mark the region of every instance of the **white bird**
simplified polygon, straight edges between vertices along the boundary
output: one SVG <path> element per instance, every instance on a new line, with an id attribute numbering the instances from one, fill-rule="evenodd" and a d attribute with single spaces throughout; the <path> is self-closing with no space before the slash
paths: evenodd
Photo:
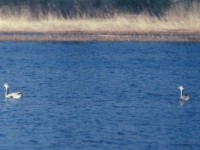
<path id="1" fill-rule="evenodd" d="M 9 87 L 7 83 L 5 83 L 4 86 L 6 91 L 5 94 L 5 98 L 8 99 L 20 99 L 22 96 L 22 92 L 20 92 L 10 93 L 9 95 L 8 90 Z"/>
<path id="2" fill-rule="evenodd" d="M 180 100 L 188 101 L 190 98 L 190 96 L 186 94 L 184 96 L 183 93 L 184 87 L 183 86 L 179 86 L 180 94 Z"/>

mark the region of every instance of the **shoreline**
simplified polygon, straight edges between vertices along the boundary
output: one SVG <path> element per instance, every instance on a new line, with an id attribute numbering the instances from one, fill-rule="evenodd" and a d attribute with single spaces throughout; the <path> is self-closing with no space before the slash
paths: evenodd
<path id="1" fill-rule="evenodd" d="M 200 32 L 182 31 L 169 31 L 161 32 L 157 31 L 141 32 L 136 31 L 134 32 L 110 32 L 102 31 L 104 32 L 78 31 L 74 31 L 56 32 L 52 31 L 46 32 L 36 32 L 16 31 L 6 32 L 4 31 L 0 32 L 0 41 L 2 42 L 6 41 L 27 42 L 80 42 L 130 42 L 182 42 L 200 42 Z"/>

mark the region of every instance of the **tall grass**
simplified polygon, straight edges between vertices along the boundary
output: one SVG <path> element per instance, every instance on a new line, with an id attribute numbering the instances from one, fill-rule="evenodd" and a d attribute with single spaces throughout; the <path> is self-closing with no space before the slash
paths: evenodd
<path id="1" fill-rule="evenodd" d="M 115 33 L 124 32 L 167 32 L 171 31 L 192 32 L 200 32 L 200 3 L 194 3 L 191 7 L 187 8 L 183 5 L 174 6 L 169 10 L 161 17 L 152 16 L 147 13 L 142 13 L 137 15 L 125 13 L 116 13 L 112 16 L 93 18 L 83 14 L 81 16 L 76 16 L 72 18 L 65 18 L 57 13 L 51 13 L 45 14 L 40 13 L 39 17 L 35 18 L 29 9 L 25 7 L 23 7 L 19 10 L 14 11 L 8 8 L 4 7 L 0 9 L 0 32 L 14 32 L 18 31 L 27 32 L 69 32 L 73 31 L 88 32 L 111 32 Z"/>

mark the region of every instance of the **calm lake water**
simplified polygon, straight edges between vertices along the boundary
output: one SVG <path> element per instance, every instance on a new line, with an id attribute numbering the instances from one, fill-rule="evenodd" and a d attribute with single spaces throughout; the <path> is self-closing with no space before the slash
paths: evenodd
<path id="1" fill-rule="evenodd" d="M 200 44 L 190 43 L 81 43 L 19 43 L 5 42 L 0 44 L 0 149 L 7 150 L 75 150 L 79 149 L 84 150 L 93 150 L 97 149 L 108 150 L 185 150 L 196 150 L 200 149 Z M 5 91 L 3 84 L 8 81 L 10 92 L 15 91 L 23 91 L 23 99 L 19 101 L 6 101 L 4 97 Z M 192 98 L 187 102 L 179 102 L 178 85 L 183 85 L 186 91 Z"/>

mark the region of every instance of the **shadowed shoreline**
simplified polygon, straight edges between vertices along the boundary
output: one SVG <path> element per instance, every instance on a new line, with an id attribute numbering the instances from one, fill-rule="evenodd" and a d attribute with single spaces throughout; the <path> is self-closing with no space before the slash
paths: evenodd
<path id="1" fill-rule="evenodd" d="M 74 31 L 71 31 L 67 32 L 0 32 L 0 41 L 19 41 L 24 42 L 26 41 L 43 42 L 47 41 L 52 42 L 101 42 L 105 41 L 110 42 L 136 41 L 153 42 L 200 42 L 200 33 L 198 32 L 186 32 L 180 31 L 158 32 L 86 32 Z"/>

